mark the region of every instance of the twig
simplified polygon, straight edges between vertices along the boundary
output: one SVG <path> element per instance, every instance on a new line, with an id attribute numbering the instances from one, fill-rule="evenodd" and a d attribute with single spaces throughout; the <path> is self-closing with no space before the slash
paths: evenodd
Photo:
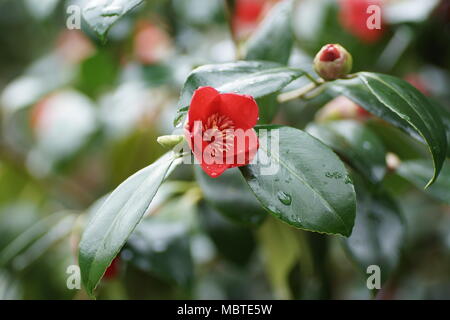
<path id="1" fill-rule="evenodd" d="M 325 82 L 321 79 L 317 80 L 310 76 L 311 75 L 305 75 L 312 81 L 309 84 L 295 90 L 279 94 L 277 98 L 277 99 L 279 103 L 283 103 L 289 101 L 304 97 L 307 94 L 322 85 Z"/>

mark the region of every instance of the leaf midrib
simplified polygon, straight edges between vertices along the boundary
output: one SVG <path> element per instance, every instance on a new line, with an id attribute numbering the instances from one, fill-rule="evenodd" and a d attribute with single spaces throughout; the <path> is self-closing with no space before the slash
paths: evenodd
<path id="1" fill-rule="evenodd" d="M 410 103 L 406 97 L 399 91 L 394 87 L 385 81 L 378 77 L 376 77 L 370 74 L 364 74 L 365 76 L 381 83 L 392 90 L 393 91 L 406 102 L 407 105 L 411 107 L 411 108 L 418 117 L 420 119 L 421 119 L 423 124 L 427 129 L 432 136 L 433 134 L 433 128 L 429 127 L 427 122 L 422 119 L 422 114 L 416 108 L 414 104 Z M 428 114 L 427 109 L 423 110 L 427 113 L 427 117 L 432 119 L 433 120 L 434 120 L 432 116 Z M 369 83 L 365 84 L 370 87 Z M 418 129 L 414 126 L 416 130 Z M 411 121 L 406 121 L 409 122 Z"/>
<path id="2" fill-rule="evenodd" d="M 410 121 L 405 120 L 413 127 L 416 131 L 426 142 L 427 148 L 428 148 L 433 159 L 432 163 L 433 163 L 434 170 L 433 177 L 429 181 L 425 187 L 426 188 L 432 184 L 436 180 L 437 176 L 437 168 L 436 164 L 437 160 L 433 151 L 429 143 L 429 140 L 423 135 L 422 131 L 418 129 L 416 125 Z M 390 105 L 385 102 L 373 89 L 368 83 L 367 79 L 362 78 L 363 82 L 373 95 L 384 105 L 396 114 L 401 117 L 398 111 L 390 107 Z M 419 117 L 421 120 L 420 115 L 415 108 L 412 107 L 403 95 L 402 95 L 396 90 L 384 81 L 378 78 L 369 75 L 363 74 L 366 76 L 380 82 L 392 90 L 399 95 L 399 97 L 403 99 L 412 109 Z M 430 131 L 428 127 L 425 124 L 425 128 Z M 421 121 L 424 123 L 426 122 Z"/>

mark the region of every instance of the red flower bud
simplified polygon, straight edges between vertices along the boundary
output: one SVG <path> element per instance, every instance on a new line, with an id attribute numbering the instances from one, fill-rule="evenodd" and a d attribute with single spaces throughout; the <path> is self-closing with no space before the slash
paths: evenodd
<path id="1" fill-rule="evenodd" d="M 320 61 L 331 62 L 335 61 L 336 60 L 341 56 L 339 51 L 337 47 L 333 45 L 327 45 L 324 50 L 321 51 L 320 60 Z"/>
<path id="2" fill-rule="evenodd" d="M 316 56 L 314 60 L 314 68 L 318 75 L 322 77 L 326 81 L 333 80 L 344 77 L 346 75 L 351 71 L 352 65 L 352 57 L 347 50 L 338 44 L 328 44 L 321 49 Z"/>
<path id="3" fill-rule="evenodd" d="M 195 157 L 199 161 L 202 168 L 210 177 L 219 177 L 226 169 L 246 165 L 252 161 L 259 146 L 257 136 L 253 128 L 256 124 L 258 119 L 258 106 L 252 96 L 230 93 L 220 93 L 212 87 L 201 87 L 194 92 L 188 113 L 188 117 L 185 128 L 185 135 Z"/>

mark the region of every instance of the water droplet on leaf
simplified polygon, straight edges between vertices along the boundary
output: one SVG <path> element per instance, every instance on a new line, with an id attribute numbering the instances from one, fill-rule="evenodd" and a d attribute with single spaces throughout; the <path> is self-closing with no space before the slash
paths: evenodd
<path id="1" fill-rule="evenodd" d="M 106 17 L 118 16 L 122 13 L 122 9 L 124 9 L 120 6 L 107 6 L 109 7 L 105 7 L 102 11 L 101 16 Z"/>
<path id="2" fill-rule="evenodd" d="M 290 205 L 292 201 L 292 197 L 288 194 L 282 191 L 279 191 L 277 194 L 277 196 L 281 203 L 285 205 Z"/>
<path id="3" fill-rule="evenodd" d="M 344 182 L 346 184 L 352 184 L 353 183 L 349 175 L 346 175 Z"/>
<path id="4" fill-rule="evenodd" d="M 325 173 L 325 177 L 332 179 L 334 178 L 335 179 L 340 179 L 344 176 L 339 172 L 336 171 L 332 172 L 327 172 Z"/>

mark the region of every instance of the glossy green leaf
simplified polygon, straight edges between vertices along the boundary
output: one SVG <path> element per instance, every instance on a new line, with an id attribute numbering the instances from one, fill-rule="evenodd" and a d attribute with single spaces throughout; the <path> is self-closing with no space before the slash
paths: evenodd
<path id="1" fill-rule="evenodd" d="M 355 215 L 355 195 L 353 185 L 345 167 L 336 154 L 319 140 L 300 130 L 287 127 L 268 126 L 259 128 L 258 132 L 260 145 L 257 155 L 259 160 L 240 169 L 254 193 L 265 208 L 274 215 L 285 222 L 296 227 L 312 231 L 349 236 L 353 227 Z"/>
<path id="2" fill-rule="evenodd" d="M 251 191 L 237 168 L 227 170 L 219 178 L 211 178 L 198 166 L 196 166 L 196 178 L 203 192 L 204 198 L 223 215 L 238 223 L 249 225 L 258 225 L 267 215 L 266 211 L 262 208 L 259 202 Z"/>
<path id="3" fill-rule="evenodd" d="M 83 16 L 89 25 L 98 35 L 103 41 L 108 31 L 112 25 L 131 10 L 143 2 L 143 0 L 89 0 L 83 8 Z"/>
<path id="4" fill-rule="evenodd" d="M 261 115 L 265 114 L 265 103 L 261 104 L 261 98 L 266 98 L 270 95 L 277 93 L 294 80 L 304 75 L 302 70 L 285 67 L 275 63 L 270 62 L 248 61 L 238 61 L 238 62 L 210 65 L 205 65 L 193 70 L 185 82 L 178 105 L 178 114 L 175 120 L 175 125 L 181 122 L 188 109 L 192 95 L 197 88 L 204 86 L 210 86 L 215 88 L 221 92 L 231 92 L 250 95 L 256 99 L 259 105 Z M 273 110 L 268 113 L 274 114 Z M 269 108 L 274 108 L 270 104 Z"/>
<path id="5" fill-rule="evenodd" d="M 371 192 L 367 186 L 363 183 L 361 178 L 354 176 L 358 202 L 358 207 L 354 230 L 352 234 L 349 238 L 344 240 L 344 244 L 351 256 L 355 261 L 364 275 L 367 275 L 367 267 L 371 265 L 376 265 L 380 267 L 382 282 L 386 281 L 399 262 L 401 252 L 405 239 L 405 228 L 404 221 L 399 208 L 394 200 L 387 193 L 381 192 Z"/>
<path id="6" fill-rule="evenodd" d="M 288 0 L 285 0 L 274 7 L 255 32 L 247 42 L 247 47 L 246 60 L 262 60 L 278 62 L 282 64 L 286 64 L 290 56 L 293 43 L 293 35 L 291 25 L 293 6 L 292 1 Z"/>
<path id="7" fill-rule="evenodd" d="M 433 101 L 435 105 L 438 110 L 445 128 L 447 139 L 448 144 L 450 144 L 450 111 L 439 103 L 435 101 Z M 450 159 L 450 147 L 448 147 L 447 150 L 447 157 L 449 157 Z"/>
<path id="8" fill-rule="evenodd" d="M 110 195 L 96 213 L 88 224 L 83 234 L 79 247 L 79 263 L 82 277 L 82 281 L 88 293 L 92 295 L 93 291 L 103 275 L 105 271 L 131 234 L 134 229 L 141 220 L 148 208 L 159 187 L 168 173 L 177 163 L 171 151 L 165 155 L 149 166 L 139 171 L 130 177 L 116 188 Z"/>
<path id="9" fill-rule="evenodd" d="M 326 144 L 347 160 L 362 174 L 366 176 L 373 182 L 378 182 L 382 180 L 385 174 L 386 170 L 385 158 L 386 154 L 384 146 L 380 140 L 370 129 L 356 121 L 347 120 L 335 121 L 323 124 L 310 124 L 306 129 L 306 131 Z"/>
<path id="10" fill-rule="evenodd" d="M 416 160 L 402 161 L 399 167 L 397 168 L 396 173 L 416 186 L 416 187 L 421 188 L 424 182 L 433 171 L 433 170 L 428 161 L 421 159 Z M 443 168 L 438 178 L 435 183 L 425 190 L 425 192 L 440 201 L 450 204 L 450 160 L 446 160 Z"/>
<path id="11" fill-rule="evenodd" d="M 447 151 L 447 141 L 444 126 L 438 112 L 433 104 L 415 88 L 405 81 L 395 77 L 374 73 L 363 72 L 356 74 L 353 79 L 335 81 L 330 83 L 328 88 L 337 95 L 343 94 L 370 112 L 398 127 L 404 130 L 412 136 L 426 142 L 433 158 L 434 172 L 427 185 L 428 186 L 435 181 L 442 167 Z"/>

